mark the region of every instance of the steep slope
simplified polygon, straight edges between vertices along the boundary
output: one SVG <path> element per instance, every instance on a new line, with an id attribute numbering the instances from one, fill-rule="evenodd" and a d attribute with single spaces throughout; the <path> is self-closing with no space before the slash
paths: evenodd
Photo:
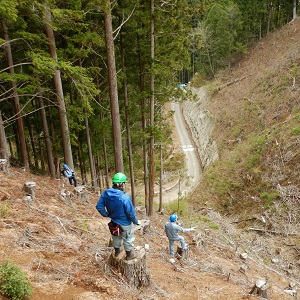
<path id="1" fill-rule="evenodd" d="M 199 110 L 207 110 L 214 119 L 214 127 L 209 138 L 215 143 L 218 150 L 219 160 L 206 169 L 203 181 L 191 196 L 192 207 L 210 207 L 231 218 L 233 223 L 243 229 L 242 234 L 234 240 L 250 252 L 283 273 L 299 281 L 300 271 L 299 257 L 300 250 L 299 237 L 300 227 L 299 223 L 300 175 L 299 161 L 300 121 L 300 18 L 294 21 L 260 41 L 252 48 L 249 54 L 234 65 L 229 73 L 223 73 L 206 88 L 212 92 L 209 99 L 202 106 L 201 98 L 197 104 Z M 193 120 L 193 126 L 201 126 L 201 121 Z"/>
<path id="2" fill-rule="evenodd" d="M 168 245 L 163 229 L 167 216 L 158 215 L 151 218 L 151 228 L 148 234 L 137 233 L 136 245 L 143 246 L 148 243 L 147 264 L 153 284 L 148 288 L 136 291 L 128 287 L 126 281 L 106 263 L 112 248 L 108 246 L 109 235 L 107 227 L 108 220 L 101 217 L 94 209 L 98 196 L 90 193 L 90 201 L 83 201 L 74 196 L 72 186 L 63 186 L 66 182 L 26 173 L 19 169 L 10 168 L 9 173 L 0 172 L 0 190 L 1 194 L 0 209 L 1 214 L 0 225 L 0 264 L 5 259 L 10 259 L 17 263 L 28 276 L 34 287 L 34 293 L 30 300 L 51 299 L 67 300 L 126 299 L 180 299 L 184 298 L 195 299 L 248 299 L 248 294 L 256 280 L 267 277 L 269 292 L 273 299 L 292 299 L 292 297 L 283 291 L 289 284 L 289 279 L 272 271 L 260 262 L 249 258 L 245 260 L 241 259 L 239 246 L 230 237 L 240 233 L 213 211 L 191 212 L 187 219 L 179 220 L 184 227 L 199 225 L 196 234 L 186 234 L 186 240 L 190 245 L 190 255 L 188 260 L 176 259 L 175 263 L 169 262 Z M 24 199 L 23 183 L 29 180 L 37 182 L 36 197 L 29 206 Z M 62 199 L 61 192 L 70 193 L 68 201 Z M 141 210 L 139 210 L 139 218 L 145 218 Z"/>

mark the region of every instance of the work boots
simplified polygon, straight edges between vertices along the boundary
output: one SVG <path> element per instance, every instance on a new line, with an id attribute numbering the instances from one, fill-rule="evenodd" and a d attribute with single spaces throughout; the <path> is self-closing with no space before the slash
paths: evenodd
<path id="1" fill-rule="evenodd" d="M 119 257 L 118 256 L 121 252 L 120 248 L 114 248 L 115 252 L 115 257 Z"/>
<path id="2" fill-rule="evenodd" d="M 126 255 L 125 260 L 131 260 L 137 257 L 137 255 L 133 253 L 131 252 L 133 251 L 126 251 Z"/>

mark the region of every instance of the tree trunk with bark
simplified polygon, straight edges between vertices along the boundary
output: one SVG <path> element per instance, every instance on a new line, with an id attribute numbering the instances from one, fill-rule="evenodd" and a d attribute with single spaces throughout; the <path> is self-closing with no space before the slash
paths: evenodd
<path id="1" fill-rule="evenodd" d="M 1 170 L 6 172 L 8 167 L 9 167 L 9 155 L 7 141 L 6 137 L 5 130 L 2 119 L 2 113 L 0 109 L 0 168 Z"/>
<path id="2" fill-rule="evenodd" d="M 87 115 L 85 113 L 85 120 L 86 134 L 88 150 L 89 159 L 91 175 L 91 184 L 94 189 L 97 188 L 98 185 L 96 179 L 96 173 L 94 160 L 92 150 L 91 140 L 89 124 Z"/>
<path id="3" fill-rule="evenodd" d="M 73 157 L 72 152 L 71 145 L 69 128 L 66 109 L 64 98 L 62 83 L 61 78 L 61 73 L 57 66 L 54 70 L 53 84 L 56 91 L 57 97 L 58 111 L 61 128 L 61 133 L 62 141 L 64 156 L 64 162 L 69 165 L 73 170 L 74 168 Z M 50 9 L 48 5 L 44 2 L 45 12 L 45 32 L 47 37 L 49 41 L 49 52 L 51 57 L 57 62 L 58 60 L 56 50 L 55 38 L 53 29 L 51 25 L 52 18 Z"/>
<path id="4" fill-rule="evenodd" d="M 148 162 L 147 145 L 147 141 L 145 137 L 143 135 L 143 164 L 144 174 L 143 178 L 144 182 L 144 189 L 145 205 L 146 211 L 148 214 L 149 210 L 149 196 L 148 167 Z M 139 36 L 137 36 L 138 51 L 139 61 L 139 77 L 140 91 L 142 94 L 145 90 L 145 64 L 143 60 L 140 42 Z M 141 103 L 141 113 L 142 111 L 141 123 L 143 132 L 146 132 L 146 124 L 147 126 L 146 118 L 146 114 L 145 109 L 146 111 L 147 100 L 144 98 L 142 98 Z"/>
<path id="5" fill-rule="evenodd" d="M 121 125 L 120 118 L 118 97 L 117 80 L 115 60 L 114 40 L 113 36 L 112 21 L 110 1 L 106 0 L 105 4 L 104 13 L 104 21 L 105 33 L 107 56 L 108 76 L 109 86 L 110 102 L 112 127 L 113 135 L 114 151 L 115 171 L 118 172 L 123 172 L 124 168 L 123 163 L 122 140 L 121 133 Z"/>
<path id="6" fill-rule="evenodd" d="M 108 162 L 107 158 L 106 141 L 106 135 L 104 131 L 102 133 L 102 144 L 103 154 L 105 169 L 105 175 L 104 173 L 105 179 L 105 186 L 104 183 L 102 187 L 106 186 L 107 190 L 109 188 L 108 173 Z M 100 109 L 99 115 L 101 124 L 104 120 L 102 111 Z M 97 101 L 100 105 L 101 102 L 101 98 L 99 93 L 97 96 Z M 99 90 L 99 80 L 97 76 L 96 78 L 96 85 Z M 100 170 L 100 162 L 98 162 L 99 168 Z M 99 175 L 99 172 L 98 173 Z M 100 185 L 101 187 L 101 184 Z"/>
<path id="7" fill-rule="evenodd" d="M 57 178 L 55 171 L 54 161 L 53 157 L 52 148 L 52 144 L 49 133 L 48 124 L 45 110 L 43 97 L 41 96 L 39 96 L 40 110 L 42 124 L 44 136 L 44 141 L 45 141 L 47 157 L 48 167 L 50 174 L 52 178 Z"/>
<path id="8" fill-rule="evenodd" d="M 129 105 L 127 88 L 127 84 L 126 77 L 123 81 L 123 87 L 125 106 L 126 127 L 127 135 L 127 144 L 129 160 L 130 174 L 131 182 L 130 180 L 131 186 L 131 192 L 132 202 L 134 206 L 136 206 L 135 187 L 135 181 L 134 172 L 133 161 L 132 148 L 131 139 L 130 122 L 129 109 Z M 120 44 L 122 59 L 122 70 L 124 74 L 126 74 L 125 59 L 125 50 L 123 46 L 122 33 L 120 36 Z"/>
<path id="9" fill-rule="evenodd" d="M 155 101 L 154 96 L 154 82 L 155 78 L 154 71 L 154 51 L 155 47 L 154 34 L 154 0 L 151 0 L 150 17 L 151 18 L 150 25 L 150 45 L 151 63 L 150 86 L 151 97 L 150 100 L 150 169 L 149 192 L 149 216 L 153 216 L 154 194 L 155 169 L 155 158 L 154 135 L 154 131 L 155 133 L 154 126 L 155 126 L 154 121 L 154 113 L 155 115 L 154 106 Z"/>
<path id="10" fill-rule="evenodd" d="M 135 252 L 137 255 L 137 257 L 131 260 L 125 260 L 119 257 L 115 257 L 114 252 L 110 255 L 108 262 L 110 265 L 118 270 L 118 273 L 121 273 L 128 283 L 129 286 L 133 288 L 140 288 L 149 286 L 151 282 L 150 275 L 147 270 L 146 263 L 146 252 L 144 248 L 141 248 L 139 251 Z"/>
<path id="11" fill-rule="evenodd" d="M 23 165 L 28 172 L 29 168 L 29 164 L 28 153 L 26 145 L 25 134 L 22 115 L 21 112 L 20 102 L 16 84 L 13 80 L 11 84 L 11 85 L 13 92 L 15 111 L 17 123 L 17 131 L 18 137 L 20 144 L 20 149 L 22 160 Z M 4 48 L 9 68 L 10 75 L 14 75 L 14 68 L 11 47 L 9 41 L 8 30 L 6 23 L 3 19 L 2 21 L 2 26 L 4 34 L 4 38 L 7 42 Z"/>

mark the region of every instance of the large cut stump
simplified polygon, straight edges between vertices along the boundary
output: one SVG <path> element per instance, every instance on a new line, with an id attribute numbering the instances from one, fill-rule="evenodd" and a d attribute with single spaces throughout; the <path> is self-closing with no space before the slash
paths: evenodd
<path id="1" fill-rule="evenodd" d="M 268 299 L 267 286 L 267 284 L 265 280 L 259 279 L 261 280 L 257 280 L 255 284 L 252 288 L 250 292 L 250 294 L 254 295 L 258 295 L 260 297 L 264 299 Z"/>
<path id="2" fill-rule="evenodd" d="M 85 186 L 76 186 L 78 187 L 74 187 L 74 193 L 78 200 L 81 200 L 79 201 L 90 203 L 90 198 Z"/>
<path id="3" fill-rule="evenodd" d="M 146 287 L 150 285 L 150 275 L 147 270 L 146 263 L 146 252 L 144 248 L 142 248 L 137 251 L 133 251 L 136 255 L 137 253 L 137 257 L 131 260 L 127 260 L 123 259 L 121 255 L 115 258 L 114 251 L 110 256 L 108 261 L 109 265 L 110 265 L 118 270 L 118 273 L 121 273 L 123 277 L 127 280 L 129 287 L 135 288 Z"/>
<path id="4" fill-rule="evenodd" d="M 23 187 L 23 189 L 25 193 L 26 196 L 30 196 L 32 200 L 35 200 L 35 193 L 36 183 L 34 182 L 26 182 Z"/>

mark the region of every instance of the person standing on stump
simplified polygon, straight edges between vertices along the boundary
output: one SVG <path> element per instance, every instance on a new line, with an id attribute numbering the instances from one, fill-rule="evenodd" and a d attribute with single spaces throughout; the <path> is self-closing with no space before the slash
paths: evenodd
<path id="1" fill-rule="evenodd" d="M 68 178 L 70 185 L 73 185 L 74 182 L 74 187 L 78 186 L 77 185 L 77 182 L 75 177 L 75 173 L 73 169 L 72 169 L 66 164 L 64 164 L 63 167 L 62 174 L 67 178 Z"/>
<path id="2" fill-rule="evenodd" d="M 113 175 L 113 186 L 102 193 L 96 205 L 96 208 L 103 217 L 108 217 L 112 220 L 108 224 L 112 237 L 113 244 L 116 258 L 121 252 L 122 241 L 126 252 L 125 260 L 130 260 L 136 258 L 136 256 L 132 251 L 134 244 L 135 236 L 133 230 L 133 224 L 140 225 L 140 222 L 137 217 L 135 209 L 132 203 L 131 196 L 125 193 L 124 190 L 127 179 L 125 174 L 120 172 Z"/>
<path id="3" fill-rule="evenodd" d="M 179 231 L 184 233 L 186 232 L 195 231 L 194 227 L 186 229 L 187 228 L 183 228 L 175 223 L 179 217 L 175 214 L 171 214 L 173 215 L 170 215 L 170 221 L 165 224 L 165 232 L 169 240 L 169 249 L 171 256 L 174 256 L 174 243 L 175 241 L 179 241 L 181 245 L 182 250 L 184 250 L 188 248 L 188 246 L 185 242 L 184 237 L 180 236 L 178 233 Z"/>

